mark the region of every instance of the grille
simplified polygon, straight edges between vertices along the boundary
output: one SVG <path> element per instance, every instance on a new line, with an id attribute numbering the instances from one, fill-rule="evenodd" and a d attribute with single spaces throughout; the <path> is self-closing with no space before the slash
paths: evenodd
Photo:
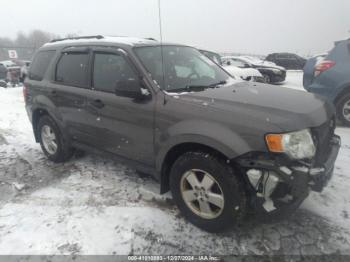
<path id="1" fill-rule="evenodd" d="M 312 132 L 316 143 L 316 153 L 315 162 L 316 166 L 319 166 L 323 164 L 327 159 L 330 151 L 331 146 L 330 142 L 334 134 L 335 127 L 336 123 L 335 121 L 335 117 L 333 117 L 320 126 L 315 128 L 312 128 Z"/>

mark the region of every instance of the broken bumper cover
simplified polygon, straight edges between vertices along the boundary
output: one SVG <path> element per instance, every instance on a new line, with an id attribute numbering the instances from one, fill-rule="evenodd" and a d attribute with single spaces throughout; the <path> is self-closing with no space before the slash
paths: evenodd
<path id="1" fill-rule="evenodd" d="M 263 200 L 262 204 L 265 210 L 270 212 L 283 206 L 294 203 L 300 203 L 308 196 L 310 189 L 314 191 L 321 192 L 323 188 L 327 185 L 333 174 L 334 166 L 340 147 L 340 136 L 334 135 L 330 141 L 330 146 L 326 160 L 323 164 L 314 166 L 311 164 L 305 163 L 301 161 L 297 161 L 275 158 L 268 154 L 258 153 L 248 156 L 244 156 L 236 160 L 246 171 L 247 177 L 253 191 L 255 191 L 257 197 Z"/>
<path id="2" fill-rule="evenodd" d="M 330 152 L 328 158 L 324 164 L 320 167 L 316 168 L 310 168 L 308 172 L 309 175 L 311 179 L 310 183 L 309 183 L 312 190 L 319 192 L 321 192 L 324 187 L 326 186 L 333 175 L 334 165 L 340 148 L 341 142 L 340 137 L 335 135 L 332 139 L 331 142 L 331 147 Z"/>

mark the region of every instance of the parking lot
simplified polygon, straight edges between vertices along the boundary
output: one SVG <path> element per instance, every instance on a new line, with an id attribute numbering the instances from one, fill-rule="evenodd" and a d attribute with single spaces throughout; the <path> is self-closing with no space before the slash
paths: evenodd
<path id="1" fill-rule="evenodd" d="M 218 254 L 222 255 L 243 254 L 329 254 L 333 253 L 350 254 L 350 195 L 349 191 L 350 179 L 348 175 L 350 155 L 350 130 L 340 126 L 336 131 L 342 138 L 341 152 L 337 160 L 335 174 L 327 188 L 320 194 L 312 193 L 299 210 L 289 219 L 277 223 L 263 224 L 258 221 L 251 221 L 223 234 L 209 234 L 193 226 L 182 217 L 173 203 L 169 194 L 158 195 L 158 184 L 150 177 L 139 174 L 132 169 L 112 160 L 91 154 L 76 157 L 64 164 L 54 164 L 46 159 L 39 146 L 34 141 L 30 124 L 25 111 L 21 88 L 0 89 L 0 254 L 190 254 Z M 286 83 L 279 87 L 301 89 L 302 71 L 288 71 Z"/>

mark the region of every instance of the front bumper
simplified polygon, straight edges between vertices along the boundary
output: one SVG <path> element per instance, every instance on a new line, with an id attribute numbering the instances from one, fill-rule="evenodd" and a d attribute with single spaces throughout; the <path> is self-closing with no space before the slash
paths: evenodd
<path id="1" fill-rule="evenodd" d="M 283 73 L 280 75 L 275 74 L 271 76 L 271 82 L 273 83 L 277 83 L 284 82 L 286 78 L 286 73 Z"/>
<path id="2" fill-rule="evenodd" d="M 308 172 L 308 174 L 310 178 L 310 185 L 312 190 L 319 192 L 321 192 L 323 188 L 327 185 L 333 175 L 334 165 L 340 149 L 341 141 L 340 137 L 336 135 L 334 135 L 331 140 L 331 144 L 330 151 L 328 157 L 328 158 L 324 164 L 320 167 L 314 168 L 310 168 Z"/>
<path id="3" fill-rule="evenodd" d="M 330 146 L 326 161 L 320 165 L 314 165 L 300 161 L 294 161 L 276 158 L 268 154 L 258 153 L 241 157 L 235 161 L 244 169 L 247 175 L 247 180 L 250 189 L 261 202 L 269 207 L 264 207 L 268 212 L 289 204 L 300 203 L 308 196 L 310 190 L 321 192 L 328 183 L 333 174 L 334 166 L 340 147 L 340 137 L 334 134 L 330 141 Z"/>

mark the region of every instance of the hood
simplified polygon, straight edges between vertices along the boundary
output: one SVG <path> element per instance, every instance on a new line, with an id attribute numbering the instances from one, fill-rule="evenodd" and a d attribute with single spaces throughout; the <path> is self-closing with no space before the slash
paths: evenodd
<path id="1" fill-rule="evenodd" d="M 245 78 L 254 76 L 255 77 L 262 77 L 261 73 L 256 69 L 252 68 L 240 68 L 235 66 L 229 65 L 225 66 L 222 67 L 231 74 L 238 77 Z"/>
<path id="2" fill-rule="evenodd" d="M 267 122 L 279 128 L 281 132 L 286 132 L 319 126 L 325 122 L 334 115 L 334 110 L 332 106 L 322 98 L 314 94 L 308 93 L 304 91 L 295 90 L 283 87 L 250 82 L 235 82 L 227 85 L 212 89 L 208 89 L 198 92 L 185 93 L 178 96 L 179 99 L 185 102 L 195 103 L 209 107 L 212 109 L 223 111 L 232 115 L 233 120 L 241 119 L 243 121 L 254 121 L 258 124 L 259 121 Z"/>

